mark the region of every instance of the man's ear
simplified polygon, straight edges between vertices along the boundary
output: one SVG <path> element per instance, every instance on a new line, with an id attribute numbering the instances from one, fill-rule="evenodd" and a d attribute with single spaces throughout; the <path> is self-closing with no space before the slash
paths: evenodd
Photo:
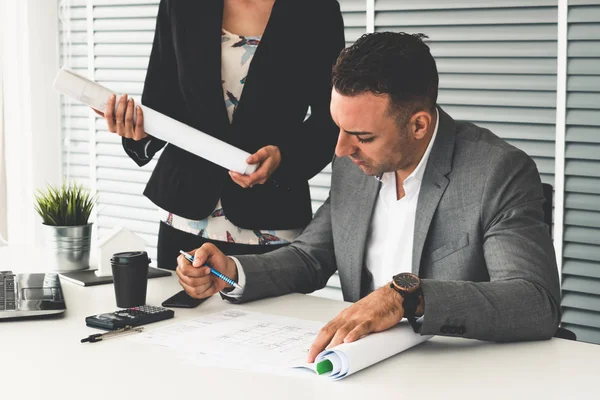
<path id="1" fill-rule="evenodd" d="M 423 139 L 426 135 L 432 123 L 432 118 L 431 114 L 425 111 L 421 111 L 414 114 L 411 119 L 411 125 L 413 128 L 413 137 L 417 140 Z"/>

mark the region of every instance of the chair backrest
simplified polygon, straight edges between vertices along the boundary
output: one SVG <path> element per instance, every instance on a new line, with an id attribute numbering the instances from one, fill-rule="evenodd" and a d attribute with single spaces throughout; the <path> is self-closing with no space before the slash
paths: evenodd
<path id="1" fill-rule="evenodd" d="M 554 337 L 563 339 L 572 340 L 574 341 L 577 340 L 576 335 L 575 333 L 565 328 L 559 327 L 556 332 L 555 331 Z"/>
<path id="2" fill-rule="evenodd" d="M 544 198 L 545 196 L 545 202 L 543 206 L 544 216 L 544 221 L 548 226 L 552 236 L 552 225 L 553 221 L 552 220 L 553 198 L 553 189 L 552 185 L 546 183 L 542 183 Z"/>

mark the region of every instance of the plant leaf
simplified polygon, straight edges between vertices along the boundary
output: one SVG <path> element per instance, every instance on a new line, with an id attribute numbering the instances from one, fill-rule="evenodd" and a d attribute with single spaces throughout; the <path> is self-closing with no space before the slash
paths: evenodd
<path id="1" fill-rule="evenodd" d="M 58 226 L 73 226 L 86 225 L 93 209 L 96 203 L 96 196 L 90 195 L 89 191 L 82 186 L 74 182 L 71 186 L 64 181 L 60 187 L 54 187 L 48 184 L 45 190 L 36 190 L 34 197 L 34 209 L 41 217 L 44 224 Z"/>

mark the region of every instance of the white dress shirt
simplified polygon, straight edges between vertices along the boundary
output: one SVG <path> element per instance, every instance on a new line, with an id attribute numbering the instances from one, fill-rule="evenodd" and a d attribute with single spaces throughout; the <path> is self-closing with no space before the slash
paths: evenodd
<path id="1" fill-rule="evenodd" d="M 366 245 L 366 266 L 373 276 L 370 290 L 375 290 L 390 282 L 393 276 L 399 273 L 412 271 L 412 258 L 415 217 L 418 197 L 423 177 L 429 156 L 438 131 L 439 121 L 439 113 L 436 108 L 436 123 L 432 137 L 421 160 L 413 172 L 407 177 L 403 183 L 405 195 L 402 199 L 397 200 L 396 181 L 396 172 L 385 172 L 380 179 L 382 183 L 373 213 Z M 242 266 L 237 258 L 231 257 L 236 263 L 238 275 L 238 282 L 243 289 L 246 280 Z M 243 290 L 237 288 L 225 294 L 234 298 L 242 296 Z"/>
<path id="2" fill-rule="evenodd" d="M 367 240 L 366 259 L 366 266 L 373 276 L 370 290 L 375 290 L 390 282 L 393 276 L 399 273 L 412 271 L 412 259 L 415 218 L 418 198 L 423 177 L 431 149 L 437 134 L 438 126 L 437 117 L 433 135 L 420 162 L 412 173 L 403 181 L 405 196 L 397 200 L 397 181 L 395 172 L 385 172 L 380 179 L 382 183 L 372 217 Z"/>

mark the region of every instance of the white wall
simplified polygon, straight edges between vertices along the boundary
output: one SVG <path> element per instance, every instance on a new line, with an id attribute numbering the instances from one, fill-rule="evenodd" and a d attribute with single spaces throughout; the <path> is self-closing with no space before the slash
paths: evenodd
<path id="1" fill-rule="evenodd" d="M 58 67 L 58 0 L 19 0 L 4 2 L 0 22 L 4 30 L 2 56 L 4 91 L 4 123 L 7 189 L 8 239 L 10 243 L 20 246 L 42 243 L 41 220 L 33 209 L 34 190 L 45 187 L 46 183 L 57 184 L 61 181 L 59 96 L 51 90 L 51 86 Z"/>

